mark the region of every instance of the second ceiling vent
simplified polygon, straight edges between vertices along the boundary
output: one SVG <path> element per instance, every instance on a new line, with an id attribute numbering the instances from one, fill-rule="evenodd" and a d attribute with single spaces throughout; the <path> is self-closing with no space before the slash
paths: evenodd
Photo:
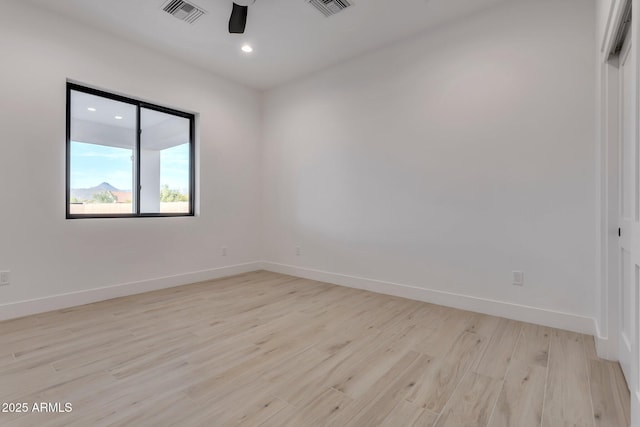
<path id="1" fill-rule="evenodd" d="M 327 17 L 335 14 L 351 6 L 353 4 L 346 0 L 309 0 L 308 2 L 321 12 Z"/>
<path id="2" fill-rule="evenodd" d="M 162 9 L 173 16 L 190 24 L 192 24 L 198 19 L 206 13 L 203 9 L 193 4 L 183 0 L 169 0 Z"/>

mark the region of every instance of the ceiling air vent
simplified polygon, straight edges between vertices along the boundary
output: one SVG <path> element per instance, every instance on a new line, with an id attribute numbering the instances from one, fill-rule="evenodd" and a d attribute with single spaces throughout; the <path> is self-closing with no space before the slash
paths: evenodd
<path id="1" fill-rule="evenodd" d="M 187 2 L 183 0 L 169 0 L 163 8 L 164 11 L 172 15 L 177 18 L 186 22 L 192 24 L 198 19 L 206 13 L 203 9 L 191 3 Z"/>
<path id="2" fill-rule="evenodd" d="M 335 14 L 343 10 L 352 5 L 349 1 L 345 0 L 307 0 L 311 4 L 321 12 L 327 17 Z"/>

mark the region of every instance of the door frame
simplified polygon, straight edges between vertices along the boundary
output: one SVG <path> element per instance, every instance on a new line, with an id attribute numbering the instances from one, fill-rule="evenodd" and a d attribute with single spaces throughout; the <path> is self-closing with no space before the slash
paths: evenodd
<path id="1" fill-rule="evenodd" d="M 597 241 L 596 268 L 597 274 L 596 317 L 596 344 L 598 356 L 611 360 L 619 360 L 619 333 L 620 323 L 618 310 L 622 284 L 619 275 L 619 251 L 618 242 L 619 212 L 619 180 L 618 161 L 620 137 L 619 126 L 621 113 L 619 91 L 620 77 L 618 59 L 610 57 L 616 37 L 621 27 L 626 0 L 612 0 L 602 39 L 598 40 L 597 71 L 598 80 L 597 97 L 597 122 L 596 166 L 598 170 L 596 187 L 598 200 L 597 221 Z M 640 355 L 638 331 L 634 331 L 632 339 L 631 374 L 631 413 L 632 425 L 640 425 L 640 384 L 638 372 L 640 368 Z M 636 61 L 632 64 L 637 94 L 640 85 L 640 76 L 638 62 L 640 58 L 639 49 L 640 0 L 632 0 L 632 16 L 631 27 L 629 31 Z M 640 112 L 639 104 L 640 96 L 636 96 L 636 121 Z M 635 138 L 637 144 L 639 127 L 637 121 Z M 636 313 L 636 318 L 631 320 L 637 327 L 638 319 Z"/>
<path id="2" fill-rule="evenodd" d="M 637 101 L 637 96 L 629 96 L 630 90 L 635 90 L 637 85 L 634 81 L 635 57 L 633 50 L 634 44 L 629 30 L 624 39 L 623 45 L 617 58 L 619 91 L 618 126 L 619 155 L 618 166 L 619 177 L 618 182 L 620 186 L 619 195 L 618 216 L 621 233 L 618 237 L 618 254 L 622 254 L 622 248 L 630 255 L 625 264 L 624 259 L 619 259 L 619 295 L 615 304 L 618 320 L 619 329 L 616 335 L 619 344 L 618 351 L 618 359 L 629 385 L 634 381 L 633 367 L 634 363 L 634 349 L 638 327 L 637 316 L 638 309 L 635 300 L 637 277 L 637 248 L 635 236 L 636 230 L 636 201 L 638 189 L 636 176 L 638 166 L 634 160 L 637 154 L 638 139 L 637 130 L 638 121 L 636 117 L 637 105 L 629 104 L 631 109 L 631 122 L 627 123 L 627 114 L 626 105 L 629 98 Z M 622 200 L 628 205 L 628 217 L 623 213 Z M 630 141 L 626 141 L 628 129 L 632 131 Z M 626 284 L 623 276 L 627 276 L 628 282 Z M 629 172 L 625 169 L 631 165 Z M 628 178 L 631 182 L 625 183 Z M 625 177 L 630 172 L 630 176 Z"/>
<path id="3" fill-rule="evenodd" d="M 620 326 L 617 313 L 620 290 L 618 240 L 619 216 L 619 173 L 618 168 L 620 111 L 618 58 L 609 55 L 614 48 L 615 38 L 622 23 L 625 0 L 613 0 L 603 38 L 598 49 L 597 62 L 598 87 L 597 94 L 597 138 L 596 166 L 598 170 L 596 186 L 599 205 L 597 223 L 597 251 L 596 270 L 597 274 L 596 341 L 598 356 L 610 360 L 618 360 L 618 331 Z M 637 20 L 633 19 L 630 36 L 634 37 Z M 634 6 L 640 0 L 632 0 Z"/>

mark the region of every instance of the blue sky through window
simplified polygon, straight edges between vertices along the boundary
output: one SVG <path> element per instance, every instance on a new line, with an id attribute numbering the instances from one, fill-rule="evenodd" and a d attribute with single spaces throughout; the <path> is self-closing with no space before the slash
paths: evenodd
<path id="1" fill-rule="evenodd" d="M 72 189 L 89 188 L 94 187 L 104 182 L 108 183 L 120 190 L 127 191 L 132 189 L 133 175 L 132 150 L 128 149 L 71 141 L 71 164 L 70 185 Z M 168 185 L 170 189 L 179 190 L 186 193 L 189 187 L 189 144 L 184 144 L 161 151 L 161 172 L 160 183 Z"/>

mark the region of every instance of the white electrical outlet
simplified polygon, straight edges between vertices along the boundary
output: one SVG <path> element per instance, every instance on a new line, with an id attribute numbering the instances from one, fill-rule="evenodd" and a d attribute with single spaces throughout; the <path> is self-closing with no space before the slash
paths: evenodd
<path id="1" fill-rule="evenodd" d="M 222 247 L 221 250 L 221 255 L 223 256 L 227 256 L 227 247 Z"/>
<path id="2" fill-rule="evenodd" d="M 296 246 L 296 256 L 300 256 L 301 254 L 301 248 L 298 246 Z"/>
<path id="3" fill-rule="evenodd" d="M 10 284 L 10 271 L 0 271 L 0 286 L 5 286 Z"/>
<path id="4" fill-rule="evenodd" d="M 523 286 L 524 284 L 524 273 L 521 271 L 514 271 L 512 272 L 513 280 L 513 285 L 518 286 Z"/>

